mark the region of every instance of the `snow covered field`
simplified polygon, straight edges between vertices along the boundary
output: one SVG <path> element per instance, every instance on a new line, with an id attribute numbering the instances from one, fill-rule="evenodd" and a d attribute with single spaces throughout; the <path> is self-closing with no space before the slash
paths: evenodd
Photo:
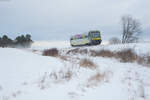
<path id="1" fill-rule="evenodd" d="M 61 100 L 59 99 L 68 100 L 101 100 L 99 99 L 106 100 L 150 100 L 150 67 L 137 64 L 138 63 L 126 63 L 120 62 L 114 58 L 93 57 L 86 55 L 66 55 L 65 53 L 61 53 L 63 58 L 57 57 L 42 56 L 41 53 L 37 53 L 38 51 L 40 52 L 45 49 L 56 47 L 60 50 L 70 50 L 74 48 L 70 47 L 68 42 L 35 42 L 30 49 L 24 49 L 4 48 L 0 48 L 0 100 L 51 100 L 49 99 L 56 100 Z M 122 50 L 126 48 L 134 48 L 135 52 L 139 55 L 148 54 L 150 53 L 150 43 L 140 43 L 136 44 L 116 45 L 104 45 L 100 46 L 82 47 L 85 48 L 92 49 L 96 50 L 103 49 L 114 51 Z M 81 66 L 80 63 L 84 58 L 88 59 L 94 63 L 93 68 L 92 65 L 88 67 L 86 66 Z"/>

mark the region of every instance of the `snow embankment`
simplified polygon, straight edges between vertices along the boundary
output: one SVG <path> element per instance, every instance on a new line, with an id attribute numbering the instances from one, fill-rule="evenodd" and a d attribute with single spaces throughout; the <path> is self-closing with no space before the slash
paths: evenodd
<path id="1" fill-rule="evenodd" d="M 37 78 L 45 72 L 49 71 L 50 72 L 54 69 L 63 67 L 63 64 L 59 62 L 59 61 L 54 58 L 49 57 L 45 57 L 34 54 L 33 53 L 21 50 L 8 48 L 0 48 L 0 85 L 3 89 L 2 93 L 0 90 L 0 96 L 2 96 L 2 94 L 8 95 L 9 92 L 14 91 L 18 89 L 19 86 L 20 88 L 22 84 L 27 84 L 28 80 L 30 82 Z"/>
<path id="2" fill-rule="evenodd" d="M 69 100 L 92 100 L 90 99 L 99 100 L 99 99 L 106 100 L 150 100 L 150 68 L 147 66 L 143 66 L 136 63 L 124 63 L 117 60 L 113 58 L 94 57 L 87 55 L 83 55 L 79 54 L 77 55 L 73 55 L 62 53 L 62 56 L 53 57 L 49 57 L 43 56 L 39 54 L 21 49 L 4 48 L 0 48 L 0 100 L 50 100 L 48 99 L 58 100 L 62 99 Z M 121 45 L 95 46 L 87 47 L 82 47 L 84 48 L 97 50 L 102 49 L 108 49 L 114 51 L 123 49 L 128 48 L 132 48 L 136 45 L 136 49 L 134 50 L 144 53 L 144 54 L 149 53 L 148 49 L 149 43 L 145 44 L 135 44 Z M 55 46 L 61 45 L 59 43 L 55 43 L 48 46 L 39 45 L 31 48 L 31 49 L 36 50 L 43 50 L 49 48 L 53 48 L 53 44 Z M 88 64 L 88 60 L 85 64 L 81 64 L 81 61 L 85 58 L 94 63 L 94 67 Z M 58 50 L 69 50 L 74 48 L 63 45 Z"/>
<path id="3" fill-rule="evenodd" d="M 53 48 L 59 48 L 57 49 L 67 48 L 71 48 L 70 42 L 68 41 L 34 41 L 34 43 L 32 44 L 30 49 L 35 50 L 41 50 Z M 103 45 L 107 45 L 110 43 L 108 41 L 104 41 L 100 44 Z"/>
<path id="4" fill-rule="evenodd" d="M 115 52 L 120 51 L 126 49 L 132 49 L 137 53 L 135 54 L 142 55 L 146 55 L 150 53 L 149 51 L 150 49 L 150 42 L 135 43 L 123 44 L 109 45 L 109 42 L 107 41 L 102 41 L 102 44 L 101 45 L 93 46 L 82 47 L 84 50 L 84 48 L 92 50 L 100 50 L 104 49 L 105 50 L 109 50 Z M 29 49 L 34 50 L 40 50 L 42 51 L 46 49 L 55 48 L 66 50 L 69 50 L 74 48 L 75 47 L 71 47 L 69 41 L 35 41 L 31 46 L 31 48 Z"/>

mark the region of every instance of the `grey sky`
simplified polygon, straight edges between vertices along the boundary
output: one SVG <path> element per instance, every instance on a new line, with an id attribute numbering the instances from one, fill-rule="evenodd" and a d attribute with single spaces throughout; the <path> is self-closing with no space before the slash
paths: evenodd
<path id="1" fill-rule="evenodd" d="M 61 40 L 68 39 L 71 35 L 84 32 L 91 30 L 97 29 L 101 31 L 103 39 L 108 39 L 113 36 L 120 36 L 121 29 L 120 28 L 120 17 L 127 14 L 131 15 L 135 18 L 139 19 L 142 24 L 143 30 L 143 37 L 150 38 L 150 20 L 149 22 L 150 14 L 149 12 L 150 8 L 150 1 L 148 0 L 5 0 L 0 0 L 0 36 L 4 35 L 2 34 L 7 34 L 11 37 L 15 37 L 20 34 L 27 34 L 27 33 L 31 34 L 34 40 L 53 40 L 57 39 Z"/>

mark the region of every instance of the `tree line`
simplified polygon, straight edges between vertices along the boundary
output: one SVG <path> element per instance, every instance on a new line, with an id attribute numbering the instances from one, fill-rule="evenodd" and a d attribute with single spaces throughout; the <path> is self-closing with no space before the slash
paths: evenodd
<path id="1" fill-rule="evenodd" d="M 30 34 L 26 34 L 24 37 L 24 35 L 18 36 L 13 40 L 6 35 L 4 35 L 1 37 L 0 38 L 0 47 L 28 47 L 32 44 L 30 43 L 33 43 L 33 39 L 32 41 L 31 36 Z"/>

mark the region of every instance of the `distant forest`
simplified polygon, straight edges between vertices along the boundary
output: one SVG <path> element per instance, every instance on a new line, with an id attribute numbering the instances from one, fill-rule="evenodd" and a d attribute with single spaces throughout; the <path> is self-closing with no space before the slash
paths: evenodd
<path id="1" fill-rule="evenodd" d="M 27 34 L 28 35 L 23 36 L 25 35 L 18 36 L 13 40 L 6 35 L 4 35 L 1 37 L 0 38 L 0 47 L 14 47 L 12 48 L 19 47 L 30 47 L 30 46 L 33 42 L 32 38 L 31 40 L 31 35 Z"/>

